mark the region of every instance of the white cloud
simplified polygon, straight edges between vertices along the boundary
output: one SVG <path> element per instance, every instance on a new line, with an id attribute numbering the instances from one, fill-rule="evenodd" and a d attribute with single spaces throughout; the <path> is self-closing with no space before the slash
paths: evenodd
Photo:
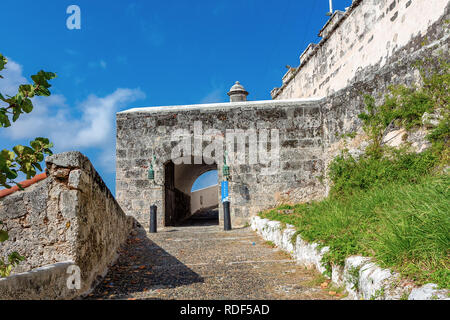
<path id="1" fill-rule="evenodd" d="M 114 92 L 103 97 L 99 97 L 95 95 L 90 95 L 75 107 L 68 105 L 64 96 L 56 94 L 49 97 L 37 97 L 33 98 L 34 110 L 29 114 L 24 114 L 9 128 L 0 132 L 0 137 L 13 140 L 30 139 L 40 136 L 49 138 L 55 145 L 52 151 L 57 152 L 73 150 L 81 150 L 91 148 L 96 148 L 100 154 L 97 162 L 105 169 L 110 172 L 114 172 L 115 146 L 115 134 L 114 130 L 115 114 L 118 110 L 139 99 L 145 98 L 145 94 L 139 89 L 118 88 Z M 5 79 L 0 79 L 0 92 L 14 94 L 18 85 L 27 82 L 22 75 L 22 67 L 9 59 L 7 72 L 1 72 Z"/>
<path id="2" fill-rule="evenodd" d="M 7 95 L 13 96 L 17 94 L 18 86 L 27 82 L 27 80 L 22 74 L 22 66 L 8 58 L 8 62 L 5 66 L 5 69 L 1 71 L 4 79 L 0 79 L 0 86 L 2 94 Z"/>

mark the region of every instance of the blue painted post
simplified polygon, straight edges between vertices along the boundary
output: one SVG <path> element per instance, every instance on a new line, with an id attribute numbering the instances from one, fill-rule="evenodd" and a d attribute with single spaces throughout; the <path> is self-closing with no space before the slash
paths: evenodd
<path id="1" fill-rule="evenodd" d="M 222 200 L 224 212 L 224 230 L 227 231 L 232 230 L 231 226 L 230 207 L 230 203 L 228 193 L 228 181 L 222 181 L 221 189 L 222 195 Z"/>

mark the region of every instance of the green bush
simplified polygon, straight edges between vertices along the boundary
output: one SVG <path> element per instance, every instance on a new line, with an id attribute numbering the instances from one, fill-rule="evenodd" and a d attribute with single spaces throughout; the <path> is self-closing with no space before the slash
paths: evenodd
<path id="1" fill-rule="evenodd" d="M 377 186 L 381 186 L 387 183 L 398 181 L 405 183 L 414 183 L 420 180 L 424 176 L 430 174 L 437 162 L 438 158 L 430 149 L 419 154 L 408 152 L 403 149 L 399 150 L 391 149 L 380 157 L 375 157 L 370 155 L 366 155 L 357 160 L 347 153 L 343 153 L 331 162 L 328 169 L 328 174 L 333 184 L 330 191 L 330 196 L 345 196 L 364 191 Z"/>

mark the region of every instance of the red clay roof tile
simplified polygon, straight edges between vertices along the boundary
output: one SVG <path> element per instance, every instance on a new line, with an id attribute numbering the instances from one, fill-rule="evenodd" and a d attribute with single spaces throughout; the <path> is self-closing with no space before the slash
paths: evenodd
<path id="1" fill-rule="evenodd" d="M 26 188 L 38 182 L 47 178 L 47 173 L 44 172 L 44 173 L 36 175 L 36 176 L 31 179 L 26 180 L 19 183 L 23 188 Z M 2 198 L 15 192 L 19 190 L 20 190 L 18 186 L 13 186 L 12 188 L 8 189 L 4 189 L 0 190 L 0 198 Z"/>

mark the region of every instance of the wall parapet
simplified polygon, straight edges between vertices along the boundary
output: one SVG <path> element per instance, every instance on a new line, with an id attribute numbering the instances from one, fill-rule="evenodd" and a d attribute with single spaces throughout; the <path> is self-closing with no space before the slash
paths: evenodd
<path id="1" fill-rule="evenodd" d="M 327 96 L 351 84 L 354 78 L 360 74 L 369 73 L 365 69 L 375 65 L 384 65 L 393 63 L 392 59 L 402 48 L 409 47 L 408 54 L 418 49 L 416 38 L 420 36 L 422 42 L 437 40 L 442 34 L 441 30 L 448 18 L 450 6 L 446 0 L 432 0 L 428 1 L 408 0 L 382 0 L 370 1 L 354 0 L 345 12 L 336 11 L 321 30 L 319 34 L 322 38 L 318 44 L 310 44 L 300 56 L 300 63 L 298 67 L 289 69 L 283 77 L 282 87 L 271 90 L 271 97 L 275 100 L 321 96 Z M 394 60 L 400 59 L 405 56 L 397 56 Z"/>

